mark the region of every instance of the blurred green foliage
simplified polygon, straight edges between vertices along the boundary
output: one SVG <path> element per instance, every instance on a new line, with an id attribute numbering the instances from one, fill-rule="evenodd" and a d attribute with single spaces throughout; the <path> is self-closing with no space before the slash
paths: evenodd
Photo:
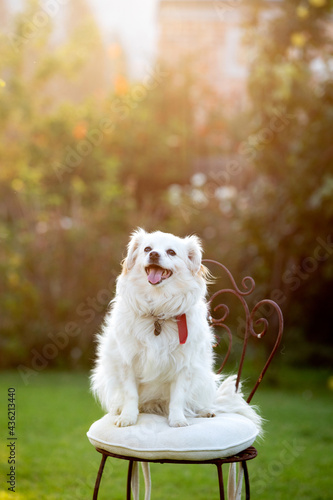
<path id="1" fill-rule="evenodd" d="M 230 112 L 230 105 L 186 68 L 173 71 L 157 64 L 142 82 L 129 82 L 122 74 L 108 94 L 87 91 L 100 74 L 102 42 L 96 25 L 90 18 L 73 28 L 61 45 L 53 43 L 53 17 L 27 36 L 27 20 L 33 20 L 40 8 L 37 1 L 30 1 L 25 12 L 10 20 L 10 37 L 4 29 L 1 34 L 0 87 L 0 158 L 0 257 L 1 329 L 0 366 L 51 366 L 70 367 L 90 365 L 93 354 L 93 339 L 114 291 L 114 283 L 130 232 L 137 226 L 173 232 L 181 236 L 194 232 L 204 239 L 205 256 L 223 261 L 240 279 L 246 274 L 253 275 L 261 292 L 277 300 L 285 312 L 287 356 L 295 362 L 328 362 L 332 357 L 333 207 L 332 128 L 333 124 L 332 39 L 326 33 L 326 24 L 332 29 L 330 2 L 324 2 L 322 7 L 307 1 L 300 12 L 298 2 L 281 2 L 281 14 L 270 21 L 266 29 L 257 23 L 261 2 L 253 2 L 246 33 L 255 53 L 249 79 L 249 106 L 241 112 Z M 211 160 L 215 158 L 224 160 L 212 167 Z"/>

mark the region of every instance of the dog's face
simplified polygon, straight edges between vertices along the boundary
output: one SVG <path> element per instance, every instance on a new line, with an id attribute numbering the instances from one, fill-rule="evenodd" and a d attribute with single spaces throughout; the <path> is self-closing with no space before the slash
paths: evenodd
<path id="1" fill-rule="evenodd" d="M 138 229 L 132 236 L 128 248 L 128 253 L 123 265 L 123 275 L 133 271 L 142 283 L 143 278 L 149 286 L 159 288 L 168 286 L 174 286 L 178 282 L 182 280 L 188 281 L 200 273 L 202 267 L 201 264 L 202 250 L 200 240 L 195 236 L 191 236 L 184 238 L 180 238 L 171 234 L 160 232 L 146 233 L 143 229 Z"/>

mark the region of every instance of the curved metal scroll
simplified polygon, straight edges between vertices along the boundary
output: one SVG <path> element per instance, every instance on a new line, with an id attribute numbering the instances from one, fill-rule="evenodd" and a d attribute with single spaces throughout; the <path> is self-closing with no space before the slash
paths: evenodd
<path id="1" fill-rule="evenodd" d="M 210 322 L 213 327 L 218 326 L 224 329 L 227 334 L 229 341 L 228 350 L 220 367 L 218 373 L 222 371 L 229 357 L 232 347 L 232 342 L 233 336 L 230 328 L 225 322 L 229 315 L 229 309 L 226 304 L 220 303 L 212 309 L 213 301 L 222 294 L 231 294 L 237 297 L 241 304 L 244 310 L 246 319 L 246 325 L 241 356 L 236 381 L 236 390 L 238 389 L 247 348 L 250 335 L 256 338 L 261 339 L 267 333 L 269 326 L 269 322 L 266 318 L 262 317 L 255 319 L 256 314 L 260 312 L 260 308 L 264 305 L 271 305 L 277 316 L 278 322 L 277 334 L 275 342 L 271 352 L 247 400 L 248 404 L 252 398 L 263 378 L 278 348 L 283 332 L 283 316 L 280 308 L 277 303 L 269 299 L 260 300 L 251 311 L 245 298 L 252 294 L 255 288 L 255 282 L 253 278 L 248 276 L 242 279 L 241 287 L 238 287 L 230 271 L 224 265 L 217 261 L 209 259 L 205 259 L 202 263 L 208 263 L 216 265 L 224 271 L 230 280 L 231 284 L 231 288 L 221 289 L 214 293 L 209 299 L 210 317 Z M 218 312 L 221 313 L 219 317 L 214 317 Z M 259 332 L 254 329 L 260 328 Z"/>

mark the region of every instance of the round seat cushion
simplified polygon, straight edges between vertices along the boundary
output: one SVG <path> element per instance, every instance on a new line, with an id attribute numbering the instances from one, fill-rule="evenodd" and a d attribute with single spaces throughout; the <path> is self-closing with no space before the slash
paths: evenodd
<path id="1" fill-rule="evenodd" d="M 228 413 L 212 418 L 188 418 L 189 425 L 185 427 L 170 427 L 167 418 L 162 416 L 144 413 L 139 415 L 137 424 L 127 427 L 117 427 L 114 423 L 116 417 L 108 414 L 92 424 L 87 434 L 89 440 L 94 447 L 119 455 L 150 460 L 168 459 L 175 460 L 208 460 L 216 458 L 224 458 L 232 456 L 242 451 L 253 444 L 258 434 L 257 428 L 252 421 L 242 415 Z"/>

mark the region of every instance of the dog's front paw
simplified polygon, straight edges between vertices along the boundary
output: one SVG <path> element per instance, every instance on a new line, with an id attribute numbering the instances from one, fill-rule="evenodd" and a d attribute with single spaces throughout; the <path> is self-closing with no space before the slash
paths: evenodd
<path id="1" fill-rule="evenodd" d="M 184 427 L 189 425 L 189 424 L 186 418 L 170 418 L 169 416 L 169 425 L 172 427 Z"/>
<path id="2" fill-rule="evenodd" d="M 130 426 L 136 424 L 137 420 L 137 415 L 131 414 L 123 414 L 123 413 L 117 417 L 114 422 L 116 426 L 121 427 L 125 427 Z"/>

